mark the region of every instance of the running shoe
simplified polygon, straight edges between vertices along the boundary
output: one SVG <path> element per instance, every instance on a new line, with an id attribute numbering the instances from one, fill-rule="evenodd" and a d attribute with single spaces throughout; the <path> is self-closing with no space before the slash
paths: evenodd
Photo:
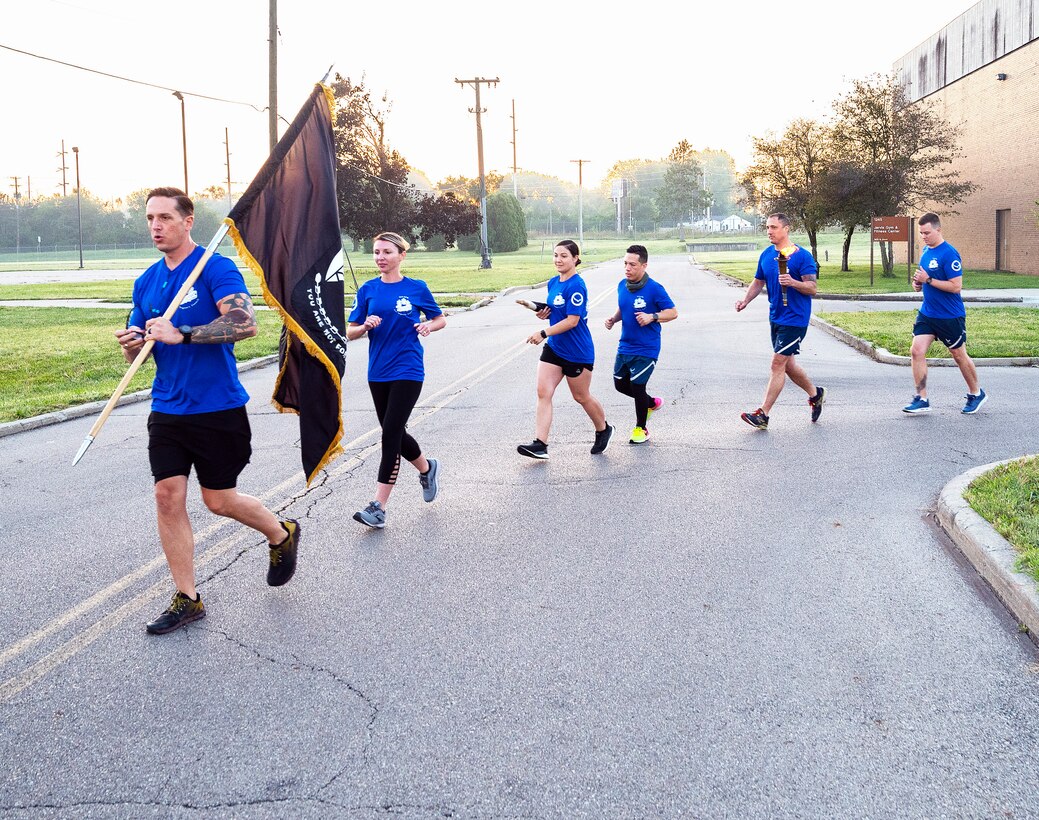
<path id="1" fill-rule="evenodd" d="M 438 491 L 438 474 L 439 464 L 436 459 L 428 459 L 429 469 L 425 474 L 420 473 L 419 478 L 423 493 L 424 502 L 431 502 L 436 498 Z"/>
<path id="2" fill-rule="evenodd" d="M 537 459 L 549 459 L 547 444 L 536 438 L 531 444 L 522 444 L 517 447 L 517 452 L 522 455 Z"/>
<path id="3" fill-rule="evenodd" d="M 987 395 L 982 388 L 979 394 L 967 394 L 966 399 L 966 403 L 961 412 L 964 414 L 971 414 L 976 413 L 987 400 Z"/>
<path id="4" fill-rule="evenodd" d="M 277 545 L 270 545 L 269 567 L 267 574 L 267 582 L 269 586 L 280 586 L 286 584 L 294 575 L 297 563 L 297 552 L 302 528 L 297 520 L 288 519 L 280 522 L 287 535 L 284 541 Z"/>
<path id="5" fill-rule="evenodd" d="M 919 395 L 915 395 L 912 401 L 902 409 L 904 413 L 915 414 L 930 412 L 931 408 L 928 399 L 923 398 Z"/>
<path id="6" fill-rule="evenodd" d="M 808 399 L 808 402 L 811 407 L 811 419 L 813 423 L 817 422 L 821 415 L 826 393 L 826 388 L 819 386 L 817 389 L 815 396 Z"/>
<path id="7" fill-rule="evenodd" d="M 167 609 L 159 616 L 146 624 L 146 631 L 152 634 L 166 634 L 206 616 L 206 612 L 200 596 L 196 592 L 196 600 L 193 600 L 178 590 L 174 595 Z"/>
<path id="8" fill-rule="evenodd" d="M 750 413 L 741 413 L 741 419 L 756 429 L 767 430 L 769 418 L 764 412 L 762 408 L 759 408 Z"/>
<path id="9" fill-rule="evenodd" d="M 647 442 L 649 438 L 648 429 L 636 426 L 632 431 L 629 443 L 634 444 L 642 444 Z"/>
<path id="10" fill-rule="evenodd" d="M 357 512 L 352 516 L 354 520 L 373 528 L 384 528 L 385 524 L 385 512 L 378 501 L 372 501 L 364 510 Z"/>
<path id="11" fill-rule="evenodd" d="M 590 451 L 593 454 L 601 454 L 607 449 L 614 433 L 614 428 L 608 424 L 602 431 L 596 431 L 594 443 Z"/>
<path id="12" fill-rule="evenodd" d="M 662 408 L 664 402 L 662 398 L 658 397 L 653 397 L 654 406 L 647 410 L 647 423 L 654 413 Z"/>

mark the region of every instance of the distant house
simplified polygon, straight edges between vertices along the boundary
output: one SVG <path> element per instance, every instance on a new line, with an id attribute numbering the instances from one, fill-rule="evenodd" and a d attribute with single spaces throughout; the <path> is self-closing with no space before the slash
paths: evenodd
<path id="1" fill-rule="evenodd" d="M 720 222 L 721 227 L 720 230 L 725 231 L 743 232 L 751 230 L 753 226 L 750 222 L 737 215 L 733 214 Z"/>
<path id="2" fill-rule="evenodd" d="M 722 224 L 719 220 L 703 218 L 695 221 L 692 224 L 693 229 L 697 231 L 712 233 L 719 232 L 723 230 Z"/>

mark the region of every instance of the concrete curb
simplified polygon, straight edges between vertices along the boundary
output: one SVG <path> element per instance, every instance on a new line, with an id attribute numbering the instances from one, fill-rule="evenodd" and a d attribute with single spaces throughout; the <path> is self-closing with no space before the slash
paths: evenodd
<path id="1" fill-rule="evenodd" d="M 107 404 L 106 400 L 88 403 L 33 417 L 0 424 L 0 438 L 87 416 L 99 414 Z M 277 354 L 273 354 L 238 363 L 238 371 L 243 372 L 263 367 L 278 361 Z M 141 402 L 151 398 L 151 389 L 123 395 L 116 404 L 117 407 Z"/>
<path id="2" fill-rule="evenodd" d="M 979 466 L 958 476 L 945 485 L 939 496 L 937 515 L 939 524 L 1018 621 L 1028 630 L 1033 640 L 1039 642 L 1039 594 L 1035 580 L 1013 568 L 1019 554 L 1010 543 L 996 532 L 989 523 L 974 510 L 963 497 L 968 485 L 976 478 L 1002 465 L 1015 462 L 1032 456 L 1026 456 Z"/>
<path id="3" fill-rule="evenodd" d="M 819 328 L 878 362 L 887 364 L 911 366 L 911 357 L 894 355 L 888 351 L 827 322 L 814 315 L 810 319 L 811 324 Z M 1007 367 L 1011 366 L 1032 367 L 1039 367 L 1039 357 L 1000 357 L 996 358 L 973 358 L 976 367 Z M 957 367 L 955 361 L 950 358 L 927 358 L 928 367 Z"/>

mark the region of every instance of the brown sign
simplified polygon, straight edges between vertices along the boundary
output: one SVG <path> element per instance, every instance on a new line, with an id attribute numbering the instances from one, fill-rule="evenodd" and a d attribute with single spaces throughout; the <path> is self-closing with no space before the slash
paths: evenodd
<path id="1" fill-rule="evenodd" d="M 877 217 L 872 219 L 872 241 L 908 242 L 910 238 L 910 226 L 912 221 L 910 217 L 894 216 L 892 217 Z"/>

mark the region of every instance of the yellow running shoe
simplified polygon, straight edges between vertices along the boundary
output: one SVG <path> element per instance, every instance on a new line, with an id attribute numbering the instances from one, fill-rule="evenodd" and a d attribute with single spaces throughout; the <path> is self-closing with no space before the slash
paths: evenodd
<path id="1" fill-rule="evenodd" d="M 647 442 L 649 438 L 648 429 L 636 426 L 632 431 L 629 443 L 636 444 L 642 444 Z"/>

